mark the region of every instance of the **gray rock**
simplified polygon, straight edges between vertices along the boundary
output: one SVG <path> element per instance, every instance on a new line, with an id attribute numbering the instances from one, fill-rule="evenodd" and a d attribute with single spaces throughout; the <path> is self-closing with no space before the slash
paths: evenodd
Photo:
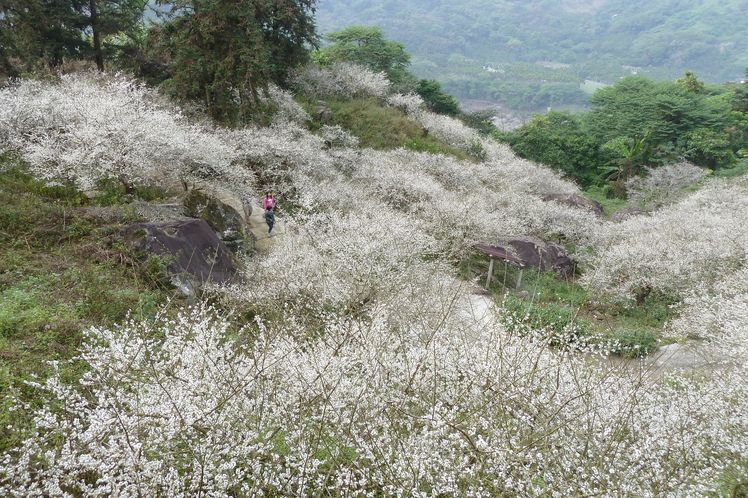
<path id="1" fill-rule="evenodd" d="M 125 228 L 125 238 L 133 247 L 147 256 L 157 256 L 164 259 L 172 283 L 186 295 L 191 296 L 208 282 L 223 283 L 230 281 L 236 276 L 236 270 L 231 253 L 204 219 L 185 219 L 156 223 L 137 223 Z"/>
<path id="2" fill-rule="evenodd" d="M 533 237 L 522 237 L 506 241 L 501 245 L 508 249 L 514 255 L 524 263 L 526 267 L 538 268 L 543 271 L 554 271 L 564 278 L 568 278 L 574 275 L 575 268 L 575 264 L 562 246 Z"/>
<path id="3" fill-rule="evenodd" d="M 545 201 L 554 201 L 569 206 L 587 210 L 592 212 L 596 215 L 602 217 L 604 213 L 602 206 L 600 203 L 577 194 L 549 194 L 541 198 Z"/>
<path id="4" fill-rule="evenodd" d="M 317 106 L 314 113 L 314 119 L 324 123 L 333 121 L 334 115 L 327 106 L 327 104 L 323 101 L 318 101 Z"/>
<path id="5" fill-rule="evenodd" d="M 198 190 L 192 190 L 184 200 L 185 214 L 190 217 L 203 219 L 210 225 L 224 244 L 234 253 L 244 252 L 250 249 L 251 244 L 245 233 L 245 223 L 240 213 L 230 206 Z"/>
<path id="6" fill-rule="evenodd" d="M 153 222 L 171 221 L 186 217 L 186 211 L 184 206 L 180 204 L 156 204 L 147 202 L 137 201 L 131 204 L 136 214 L 146 221 Z"/>

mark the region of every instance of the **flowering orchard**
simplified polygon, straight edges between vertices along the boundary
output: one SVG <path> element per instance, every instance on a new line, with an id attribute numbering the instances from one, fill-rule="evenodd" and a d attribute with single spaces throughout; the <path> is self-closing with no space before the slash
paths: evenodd
<path id="1" fill-rule="evenodd" d="M 748 227 L 745 222 L 748 211 L 748 187 L 723 181 L 715 181 L 675 204 L 666 207 L 650 215 L 631 218 L 619 224 L 608 224 L 598 231 L 594 252 L 582 281 L 592 288 L 621 299 L 630 299 L 638 289 L 650 288 L 683 296 L 692 289 L 715 283 L 729 273 L 745 266 L 748 254 Z"/>
<path id="2" fill-rule="evenodd" d="M 247 258 L 242 281 L 210 290 L 220 311 L 201 304 L 144 321 L 88 330 L 79 357 L 90 367 L 78 385 L 67 385 L 57 376 L 33 384 L 50 402 L 33 411 L 35 428 L 22 445 L 0 458 L 0 494 L 12 496 L 329 496 L 576 496 L 701 496 L 717 490 L 723 477 L 748 459 L 748 366 L 745 260 L 748 192 L 742 182 L 712 182 L 658 212 L 616 224 L 579 209 L 541 200 L 548 193 L 578 193 L 578 188 L 549 169 L 514 157 L 509 149 L 480 136 L 457 121 L 426 112 L 416 96 L 389 96 L 389 105 L 399 107 L 448 144 L 481 151 L 479 162 L 404 150 L 379 151 L 358 148 L 356 138 L 337 126 L 311 133 L 304 125 L 308 118 L 287 93 L 273 88 L 269 95 L 278 111 L 272 127 L 229 130 L 192 126 L 151 93 L 126 80 L 69 76 L 60 83 L 22 82 L 0 92 L 0 99 L 15 106 L 16 113 L 0 110 L 1 146 L 18 151 L 42 178 L 70 178 L 83 185 L 103 176 L 125 174 L 148 182 L 162 175 L 192 174 L 191 162 L 131 156 L 102 173 L 93 159 L 67 164 L 63 153 L 105 161 L 109 139 L 128 151 L 130 131 L 150 148 L 169 133 L 197 134 L 194 142 L 167 146 L 168 157 L 198 158 L 220 183 L 236 174 L 235 187 L 248 188 L 261 177 L 295 208 L 268 254 Z M 729 361 L 704 376 L 671 375 L 663 382 L 599 361 L 595 349 L 584 355 L 551 348 L 541 330 L 519 334 L 491 301 L 479 311 L 469 283 L 458 280 L 454 264 L 474 243 L 525 235 L 564 240 L 583 264 L 584 282 L 601 299 L 627 300 L 639 287 L 648 286 L 682 296 L 681 317 L 669 324 L 675 334 L 704 336 L 709 347 L 730 349 Z M 309 94 L 387 96 L 387 89 L 376 76 L 354 67 L 306 70 L 295 82 Z M 69 95 L 68 86 L 96 102 L 119 102 L 125 107 L 90 106 L 79 123 L 115 121 L 99 141 L 81 140 L 61 117 L 74 112 L 80 95 Z M 158 119 L 164 126 L 150 137 L 136 135 L 139 121 L 125 111 L 129 98 L 142 119 Z"/>
<path id="3" fill-rule="evenodd" d="M 682 379 L 665 384 L 643 386 L 640 378 L 591 366 L 585 359 L 558 355 L 540 344 L 510 336 L 496 323 L 454 323 L 433 327 L 413 315 L 410 327 L 393 327 L 382 314 L 361 320 L 327 318 L 314 340 L 294 316 L 282 317 L 269 324 L 259 320 L 236 333 L 209 309 L 194 307 L 173 320 L 125 324 L 117 330 L 91 330 L 80 354 L 91 367 L 78 388 L 67 387 L 54 377 L 41 386 L 60 409 L 37 412 L 35 432 L 20 449 L 5 457 L 0 467 L 2 494 L 62 496 L 66 494 L 138 496 L 315 495 L 322 494 L 391 495 L 584 495 L 690 496 L 708 492 L 737 455 L 746 455 L 747 403 L 744 388 L 745 368 L 697 383 Z"/>
<path id="4" fill-rule="evenodd" d="M 251 176 L 233 165 L 240 157 L 238 149 L 210 126 L 190 123 L 172 106 L 162 102 L 156 93 L 127 78 L 77 74 L 62 76 L 57 83 L 28 80 L 21 80 L 0 91 L 0 150 L 9 149 L 20 151 L 39 178 L 54 180 L 72 180 L 84 189 L 91 188 L 101 179 L 120 179 L 131 183 L 169 185 L 181 180 L 199 181 L 207 178 L 228 186 L 250 182 Z"/>
<path id="5" fill-rule="evenodd" d="M 684 162 L 662 166 L 657 168 L 646 168 L 647 175 L 643 177 L 637 176 L 630 179 L 626 182 L 626 191 L 630 204 L 644 208 L 657 208 L 675 201 L 684 194 L 684 189 L 694 184 L 703 178 L 707 174 L 706 170 L 690 163 Z"/>

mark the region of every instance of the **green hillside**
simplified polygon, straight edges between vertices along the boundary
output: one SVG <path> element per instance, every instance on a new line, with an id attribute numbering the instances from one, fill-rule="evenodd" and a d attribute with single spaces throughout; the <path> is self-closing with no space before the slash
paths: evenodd
<path id="1" fill-rule="evenodd" d="M 707 81 L 717 82 L 740 79 L 748 62 L 748 2 L 741 0 L 692 2 L 681 0 L 634 1 L 606 0 L 583 1 L 519 0 L 466 0 L 462 2 L 431 0 L 395 1 L 321 0 L 317 15 L 320 32 L 327 32 L 355 23 L 381 25 L 388 37 L 402 42 L 413 56 L 413 69 L 419 76 L 438 79 L 451 92 L 463 99 L 487 99 L 503 102 L 516 109 L 537 109 L 565 104 L 583 104 L 591 81 L 610 83 L 633 73 L 659 78 L 673 78 L 690 69 Z"/>

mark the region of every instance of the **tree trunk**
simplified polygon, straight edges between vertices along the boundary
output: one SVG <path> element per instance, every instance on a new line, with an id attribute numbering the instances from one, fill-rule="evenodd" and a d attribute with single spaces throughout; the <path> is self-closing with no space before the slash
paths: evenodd
<path id="1" fill-rule="evenodd" d="M 99 20 L 98 15 L 97 0 L 89 0 L 90 16 L 90 22 L 92 29 L 95 61 L 99 71 L 104 72 L 104 63 L 103 52 L 101 42 L 101 35 L 99 27 Z"/>

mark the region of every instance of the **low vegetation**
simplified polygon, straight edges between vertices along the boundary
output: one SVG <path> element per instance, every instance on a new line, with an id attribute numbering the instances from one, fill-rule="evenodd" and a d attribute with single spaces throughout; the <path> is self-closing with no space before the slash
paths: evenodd
<path id="1" fill-rule="evenodd" d="M 35 390 L 23 383 L 36 378 L 43 379 L 57 369 L 64 380 L 74 382 L 87 368 L 84 363 L 70 360 L 77 356 L 85 329 L 96 326 L 112 326 L 130 316 L 145 319 L 152 316 L 173 294 L 164 279 L 165 274 L 155 261 L 143 262 L 120 242 L 119 231 L 124 225 L 138 219 L 134 211 L 121 201 L 125 193 L 121 186 L 112 183 L 94 205 L 73 185 L 48 186 L 31 176 L 23 162 L 9 154 L 0 157 L 0 385 L 0 406 L 0 452 L 17 445 L 29 421 L 27 410 L 11 410 L 16 389 L 20 389 L 20 398 L 34 408 L 43 401 Z M 143 197 L 152 198 L 148 191 L 142 191 Z"/>

